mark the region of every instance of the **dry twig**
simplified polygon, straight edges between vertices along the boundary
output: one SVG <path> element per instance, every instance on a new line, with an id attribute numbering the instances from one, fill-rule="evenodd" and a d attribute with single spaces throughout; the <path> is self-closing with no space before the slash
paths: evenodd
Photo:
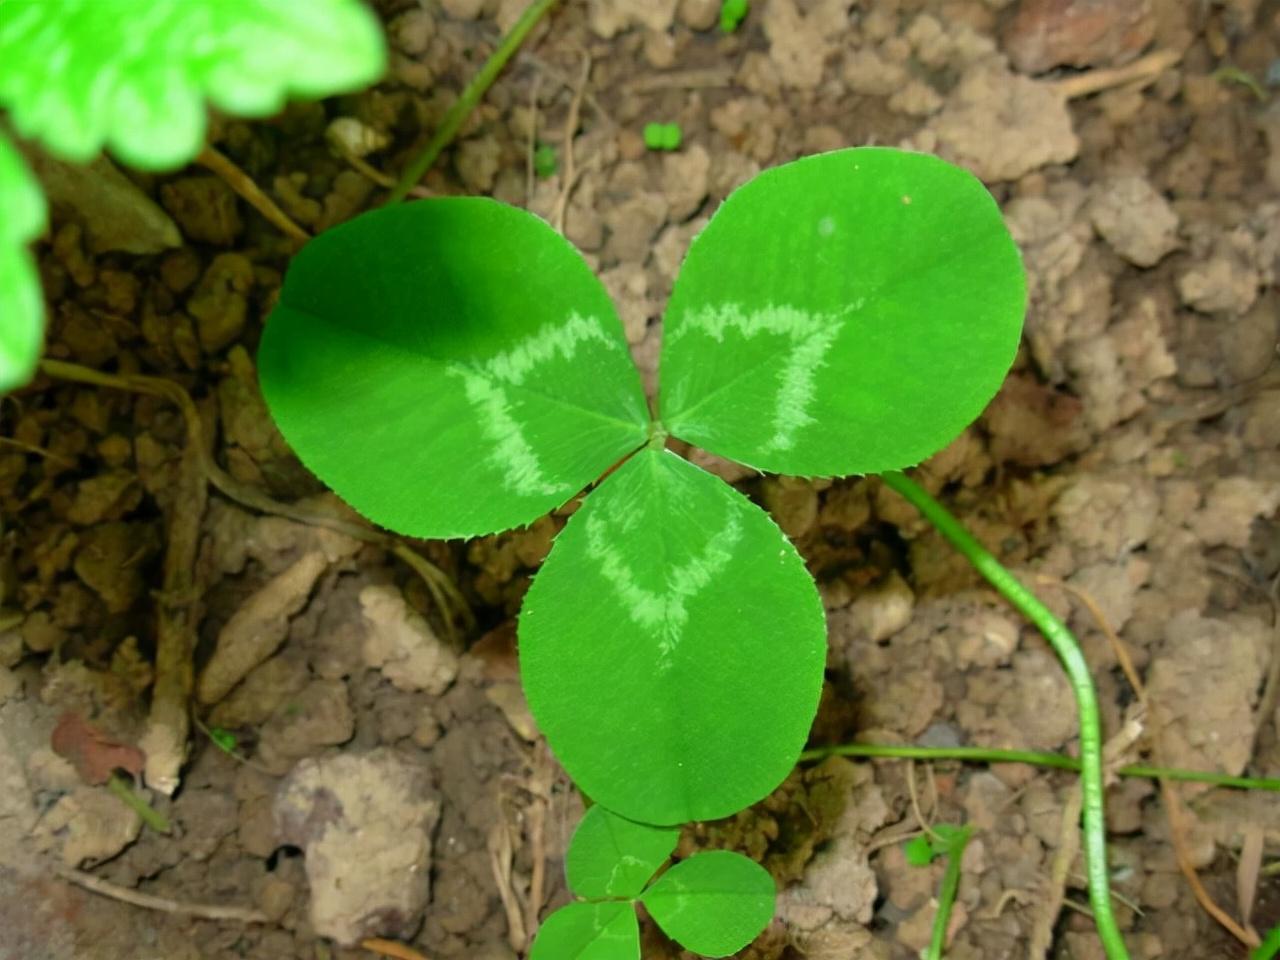
<path id="1" fill-rule="evenodd" d="M 285 234 L 302 243 L 310 239 L 310 235 L 290 218 L 274 201 L 261 190 L 253 180 L 228 158 L 211 146 L 206 146 L 195 161 L 210 170 L 226 182 L 234 191 Z"/>
<path id="2" fill-rule="evenodd" d="M 525 200 L 526 208 L 531 205 L 534 191 L 535 175 L 535 159 L 539 106 L 538 98 L 541 81 L 541 74 L 535 74 L 531 87 L 530 98 L 530 105 L 529 130 L 526 147 L 526 167 Z"/>
<path id="3" fill-rule="evenodd" d="M 138 744 L 147 756 L 144 774 L 147 785 L 170 797 L 179 786 L 189 738 L 189 705 L 193 683 L 195 650 L 201 605 L 195 570 L 200 531 L 209 492 L 200 464 L 209 454 L 203 421 L 193 402 L 190 409 L 183 411 L 188 423 L 188 441 L 180 457 L 176 480 L 165 509 L 168 532 L 163 569 L 163 587 L 157 599 L 156 649 L 152 694 L 147 726 Z"/>
<path id="4" fill-rule="evenodd" d="M 514 852 L 509 828 L 504 816 L 490 829 L 487 845 L 491 868 L 508 923 L 508 941 L 512 949 L 518 953 L 522 952 L 528 943 L 528 934 L 524 924 L 524 914 L 513 880 L 512 868 Z"/>
<path id="5" fill-rule="evenodd" d="M 563 180 L 561 192 L 558 198 L 551 222 L 558 232 L 563 233 L 568 201 L 578 177 L 574 149 L 574 140 L 580 120 L 580 109 L 589 81 L 592 64 L 590 54 L 584 51 L 582 64 L 578 83 L 571 101 L 562 136 Z"/>
<path id="6" fill-rule="evenodd" d="M 1048 894 L 1041 900 L 1034 919 L 1028 950 L 1028 958 L 1045 958 L 1052 944 L 1054 928 L 1059 914 L 1065 904 L 1069 902 L 1066 897 L 1066 886 L 1071 865 L 1079 851 L 1080 843 L 1080 819 L 1084 795 L 1078 782 L 1070 788 L 1062 815 L 1058 847 L 1051 865 Z"/>
<path id="7" fill-rule="evenodd" d="M 1130 63 L 1119 67 L 1097 69 L 1055 81 L 1048 85 L 1066 100 L 1087 96 L 1117 87 L 1138 83 L 1145 85 L 1153 81 L 1164 71 L 1180 61 L 1183 53 L 1170 49 L 1156 51 Z"/>
<path id="8" fill-rule="evenodd" d="M 228 920 L 248 924 L 267 923 L 269 918 L 259 910 L 206 904 L 190 904 L 170 899 L 146 894 L 111 883 L 89 873 L 57 864 L 52 864 L 53 872 L 65 880 L 90 891 L 109 898 L 143 908 L 173 914 L 212 920 Z"/>
<path id="9" fill-rule="evenodd" d="M 354 170 L 377 185 L 386 189 L 393 189 L 396 185 L 395 178 L 379 170 L 363 159 L 341 145 L 334 143 L 334 148 L 348 163 Z M 407 195 L 419 198 L 427 198 L 433 196 L 429 189 L 421 185 L 416 185 L 407 191 Z"/>

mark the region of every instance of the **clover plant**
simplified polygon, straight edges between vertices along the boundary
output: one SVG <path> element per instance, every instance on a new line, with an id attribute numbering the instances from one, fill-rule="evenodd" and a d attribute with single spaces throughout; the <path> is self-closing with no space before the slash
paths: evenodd
<path id="1" fill-rule="evenodd" d="M 105 147 L 127 164 L 148 171 L 174 169 L 193 159 L 203 147 L 206 127 L 205 100 L 231 114 L 257 117 L 278 112 L 288 95 L 321 96 L 358 88 L 375 81 L 384 69 L 386 51 L 377 18 L 356 0 L 75 0 L 0 0 L 0 103 L 17 135 L 40 142 L 47 151 L 69 162 L 88 163 Z M 42 192 L 0 126 L 0 392 L 23 384 L 30 378 L 41 350 L 43 309 L 35 266 L 25 246 L 42 231 L 47 217 Z"/>
<path id="2" fill-rule="evenodd" d="M 991 196 L 972 175 L 930 156 L 883 148 L 857 148 L 812 156 L 764 172 L 730 196 L 691 245 L 666 310 L 656 413 L 650 412 L 613 304 L 572 245 L 532 214 L 483 198 L 439 198 L 369 212 L 312 240 L 293 262 L 260 344 L 259 369 L 264 395 L 280 429 L 304 462 L 357 509 L 383 526 L 422 538 L 468 537 L 517 527 L 583 495 L 529 589 L 517 624 L 521 675 L 530 708 L 561 764 L 597 806 L 585 819 L 569 853 L 569 885 L 586 900 L 552 916 L 538 941 L 543 956 L 605 959 L 637 956 L 629 901 L 638 897 L 669 935 L 709 956 L 736 950 L 768 922 L 759 875 L 717 854 L 692 857 L 644 887 L 681 823 L 728 816 L 768 795 L 795 765 L 817 708 L 826 657 L 824 610 L 802 559 L 766 512 L 729 485 L 668 449 L 673 437 L 762 471 L 824 478 L 894 470 L 918 463 L 953 439 L 991 399 L 1012 363 L 1020 333 L 1026 291 L 1019 256 Z"/>
<path id="3" fill-rule="evenodd" d="M 566 876 L 569 889 L 581 899 L 554 912 L 540 928 L 529 960 L 562 960 L 566 958 L 595 958 L 611 960 L 640 957 L 636 905 L 641 902 L 663 931 L 687 949 L 706 956 L 725 957 L 747 945 L 770 920 L 774 907 L 774 884 L 768 873 L 755 862 L 733 852 L 715 851 L 696 854 L 654 878 L 676 847 L 680 830 L 640 824 L 621 818 L 596 804 L 583 817 L 566 852 Z"/>

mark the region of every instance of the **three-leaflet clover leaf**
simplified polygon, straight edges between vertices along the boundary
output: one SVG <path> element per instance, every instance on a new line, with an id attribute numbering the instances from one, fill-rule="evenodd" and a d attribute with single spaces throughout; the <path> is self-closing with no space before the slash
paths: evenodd
<path id="1" fill-rule="evenodd" d="M 677 280 L 665 323 L 658 420 L 652 420 L 609 297 L 574 249 L 548 226 L 525 212 L 482 199 L 435 199 L 366 214 L 312 241 L 295 260 L 265 334 L 259 358 L 264 394 L 281 430 L 307 464 L 361 512 L 394 530 L 429 537 L 470 536 L 527 523 L 606 475 L 570 518 L 528 592 L 518 627 L 521 671 L 530 708 L 554 753 L 585 793 L 621 817 L 656 826 L 727 816 L 767 795 L 796 763 L 817 706 L 825 661 L 825 617 L 814 585 L 796 551 L 764 512 L 723 482 L 661 447 L 669 435 L 756 467 L 800 475 L 881 471 L 913 464 L 952 441 L 993 395 L 1016 352 L 1025 288 L 1018 256 L 993 200 L 973 177 L 932 157 L 861 147 L 813 157 L 766 172 L 731 196 L 695 241 Z M 764 908 L 763 888 L 746 868 L 695 857 L 674 868 L 642 896 L 660 923 L 696 950 L 728 952 Z M 578 910 L 551 931 L 580 939 L 575 957 L 613 940 L 618 914 Z M 699 926 L 697 902 L 745 917 L 733 937 Z M 691 900 L 678 885 L 706 870 L 709 883 Z"/>
<path id="2" fill-rule="evenodd" d="M 19 386 L 29 381 L 38 359 L 42 340 L 43 305 L 37 268 L 27 246 L 44 228 L 47 208 L 40 187 L 13 145 L 0 134 L 0 393 Z"/>
<path id="3" fill-rule="evenodd" d="M 521 676 L 531 710 L 561 763 L 586 794 L 623 816 L 660 825 L 724 817 L 764 797 L 788 774 L 802 749 L 819 699 L 825 656 L 825 620 L 818 594 L 797 552 L 766 513 L 721 480 L 668 451 L 647 448 L 631 457 L 590 494 L 563 530 L 527 594 L 518 627 Z"/>
<path id="4" fill-rule="evenodd" d="M 587 811 L 574 834 L 565 858 L 569 890 L 588 902 L 574 902 L 553 913 L 540 927 L 529 960 L 632 960 L 640 955 L 635 903 L 642 902 L 664 932 L 682 946 L 709 957 L 724 957 L 746 946 L 763 930 L 774 912 L 775 890 L 773 878 L 758 864 L 737 853 L 722 851 L 698 853 L 653 879 L 674 849 L 680 832 L 628 821 L 597 804 Z"/>
<path id="5" fill-rule="evenodd" d="M 576 829 L 566 855 L 565 867 L 569 888 L 577 895 L 586 898 L 637 897 L 655 873 L 675 849 L 679 836 L 679 829 L 653 827 L 625 819 L 597 804 L 588 810 Z"/>
<path id="6" fill-rule="evenodd" d="M 994 395 L 1015 357 L 1025 303 L 1025 281 L 1018 253 L 993 199 L 973 175 L 931 156 L 884 148 L 859 148 L 812 156 L 764 172 L 732 194 L 690 246 L 666 311 L 660 369 L 660 418 L 672 435 L 757 469 L 795 475 L 830 476 L 880 472 L 914 465 L 955 439 Z"/>
<path id="7" fill-rule="evenodd" d="M 271 413 L 297 453 L 328 485 L 369 518 L 396 531 L 433 538 L 473 536 L 526 524 L 570 499 L 647 438 L 649 413 L 613 304 L 580 255 L 544 222 L 521 210 L 482 198 L 449 198 L 379 209 L 313 239 L 293 262 L 260 346 L 259 375 Z"/>
<path id="8" fill-rule="evenodd" d="M 745 947 L 765 928 L 774 913 L 776 894 L 774 881 L 767 871 L 757 863 L 739 854 L 727 851 L 713 851 L 698 854 L 677 864 L 659 878 L 640 899 L 659 926 L 668 936 L 693 952 L 710 957 L 726 957 Z"/>

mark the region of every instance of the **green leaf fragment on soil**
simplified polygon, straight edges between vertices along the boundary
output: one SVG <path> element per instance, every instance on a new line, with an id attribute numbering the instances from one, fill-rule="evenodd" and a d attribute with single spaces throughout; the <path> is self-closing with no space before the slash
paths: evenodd
<path id="1" fill-rule="evenodd" d="M 640 950 L 638 921 L 633 903 L 628 900 L 592 903 L 570 903 L 551 914 L 541 925 L 529 954 L 529 960 L 639 960 Z"/>
<path id="2" fill-rule="evenodd" d="M 442 198 L 389 207 L 365 214 L 312 240 L 291 264 L 277 307 L 267 322 L 259 354 L 259 374 L 267 403 L 284 436 L 308 467 L 360 512 L 381 525 L 414 536 L 437 538 L 474 536 L 526 524 L 570 499 L 648 437 L 648 412 L 642 388 L 610 298 L 577 252 L 547 224 L 524 211 L 483 198 Z"/>
<path id="3" fill-rule="evenodd" d="M 836 476 L 879 472 L 914 465 L 952 441 L 995 395 L 1016 354 L 1026 297 L 1021 261 L 994 199 L 973 175 L 931 156 L 884 148 L 857 148 L 813 156 L 766 171 L 732 194 L 693 242 L 676 281 L 665 318 L 661 363 L 660 417 L 672 435 L 757 469 L 803 476 Z"/>
<path id="4" fill-rule="evenodd" d="M 376 81 L 385 69 L 386 53 L 382 27 L 369 9 L 355 0 L 146 0 L 8 0 L 0 5 L 0 99 L 20 135 L 41 140 L 52 152 L 74 162 L 88 162 L 105 146 L 130 165 L 145 169 L 173 168 L 187 162 L 201 150 L 206 130 L 205 98 L 222 111 L 241 116 L 266 116 L 279 111 L 288 96 L 317 97 L 357 89 Z"/>
<path id="5" fill-rule="evenodd" d="M 520 671 L 531 710 L 561 763 L 588 796 L 624 817 L 646 823 L 668 825 L 727 816 L 762 798 L 784 778 L 799 756 L 817 706 L 825 660 L 825 619 L 816 589 L 798 554 L 766 513 L 728 485 L 672 453 L 649 448 L 633 456 L 598 486 L 570 519 L 527 594 L 519 622 Z"/>
<path id="6" fill-rule="evenodd" d="M 535 150 L 533 161 L 534 171 L 539 178 L 546 178 L 555 174 L 558 169 L 558 155 L 556 149 L 548 144 L 542 144 Z"/>
<path id="7" fill-rule="evenodd" d="M 681 146 L 683 136 L 681 127 L 677 124 L 671 123 L 647 123 L 643 129 L 643 139 L 646 146 L 649 150 L 670 151 L 676 150 Z"/>
<path id="8" fill-rule="evenodd" d="M 581 898 L 637 897 L 656 871 L 674 851 L 679 835 L 679 829 L 659 828 L 634 822 L 618 816 L 597 803 L 587 811 L 574 834 L 566 855 L 566 873 L 570 890 Z"/>
<path id="9" fill-rule="evenodd" d="M 42 190 L 15 147 L 0 133 L 0 393 L 26 384 L 34 374 L 43 341 L 44 307 L 38 270 L 27 245 L 44 230 L 47 213 Z"/>
<path id="10" fill-rule="evenodd" d="M 687 949 L 707 957 L 724 957 L 739 951 L 757 937 L 773 917 L 777 888 L 771 875 L 759 864 L 737 853 L 726 851 L 712 851 L 698 854 L 677 864 L 659 878 L 640 899 L 655 921 L 667 935 Z"/>
<path id="11" fill-rule="evenodd" d="M 748 13 L 749 5 L 749 0 L 723 0 L 720 12 L 720 28 L 722 32 L 729 33 L 734 32 Z"/>

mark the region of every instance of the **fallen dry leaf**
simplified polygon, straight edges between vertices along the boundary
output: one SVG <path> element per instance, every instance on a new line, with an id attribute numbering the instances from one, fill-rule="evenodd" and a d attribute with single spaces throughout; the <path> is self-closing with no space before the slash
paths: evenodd
<path id="1" fill-rule="evenodd" d="M 58 754 L 71 762 L 83 780 L 90 785 L 105 784 L 114 770 L 122 769 L 136 777 L 141 773 L 145 763 L 145 754 L 135 746 L 116 742 L 90 724 L 76 711 L 67 711 L 60 718 L 51 735 L 51 748 Z"/>

